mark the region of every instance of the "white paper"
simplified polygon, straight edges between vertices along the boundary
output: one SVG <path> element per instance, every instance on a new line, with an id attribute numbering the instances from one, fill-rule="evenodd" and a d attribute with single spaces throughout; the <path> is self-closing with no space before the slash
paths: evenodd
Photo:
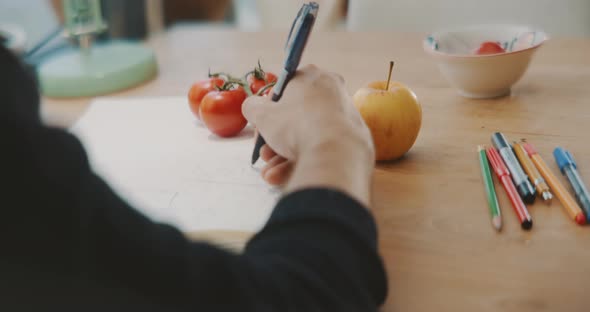
<path id="1" fill-rule="evenodd" d="M 256 231 L 264 225 L 279 195 L 279 191 L 266 185 L 261 179 L 259 169 L 251 166 L 250 161 L 253 145 L 253 129 L 248 125 L 239 136 L 232 138 L 220 138 L 214 135 L 192 115 L 185 97 L 167 97 L 143 99 L 99 99 L 93 102 L 82 118 L 70 130 L 80 138 L 86 149 L 92 166 L 117 192 L 138 210 L 157 221 L 170 223 L 185 231 L 220 229 Z"/>

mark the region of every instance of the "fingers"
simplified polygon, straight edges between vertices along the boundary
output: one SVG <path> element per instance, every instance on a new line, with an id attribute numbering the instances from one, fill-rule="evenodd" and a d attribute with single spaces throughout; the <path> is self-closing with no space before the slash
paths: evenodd
<path id="1" fill-rule="evenodd" d="M 318 66 L 314 64 L 309 64 L 304 66 L 298 71 L 305 72 L 316 72 L 320 70 Z"/>
<path id="2" fill-rule="evenodd" d="M 263 160 L 263 161 L 268 162 L 275 156 L 277 155 L 275 151 L 270 148 L 266 143 L 265 145 L 263 145 L 260 151 L 260 155 Z"/>
<path id="3" fill-rule="evenodd" d="M 242 113 L 247 120 L 251 123 L 257 126 L 260 124 L 260 120 L 268 113 L 268 110 L 272 108 L 272 101 L 267 97 L 255 96 L 251 96 L 246 99 L 242 105 Z"/>
<path id="4" fill-rule="evenodd" d="M 321 70 L 320 68 L 313 64 L 305 65 L 302 69 L 297 71 L 297 75 L 301 75 L 306 77 L 307 78 L 313 79 L 322 74 L 322 73 L 328 76 L 334 80 L 339 82 L 343 85 L 345 81 L 342 75 L 339 74 L 334 72 L 326 72 Z"/>
<path id="5" fill-rule="evenodd" d="M 264 145 L 261 150 L 261 157 L 268 163 L 262 168 L 261 174 L 264 180 L 268 183 L 272 185 L 281 185 L 287 182 L 288 179 L 294 166 L 292 161 L 289 161 L 285 158 L 277 154 L 267 145 Z"/>
<path id="6" fill-rule="evenodd" d="M 261 174 L 263 177 L 265 176 L 267 171 L 273 167 L 277 165 L 286 161 L 287 161 L 285 158 L 279 155 L 276 155 L 270 159 L 262 169 Z"/>
<path id="7" fill-rule="evenodd" d="M 295 160 L 298 155 L 298 142 L 303 142 L 299 139 L 310 133 L 316 133 L 309 131 L 309 126 L 300 121 L 307 120 L 311 117 L 341 115 L 345 119 L 349 117 L 347 109 L 355 110 L 352 105 L 348 105 L 350 100 L 345 90 L 342 76 L 336 74 L 323 71 L 314 65 L 308 65 L 301 68 L 286 89 L 279 103 L 272 102 L 268 97 L 251 96 L 246 99 L 242 106 L 242 113 L 249 122 L 254 125 L 265 139 L 268 145 L 260 151 L 263 160 L 269 162 L 278 154 L 289 160 Z M 319 124 L 317 128 L 323 128 Z"/>
<path id="8" fill-rule="evenodd" d="M 321 70 L 315 65 L 314 64 L 310 64 L 305 66 L 298 70 L 297 71 L 293 79 L 296 84 L 298 80 L 304 81 L 312 81 L 316 79 L 321 74 Z"/>
<path id="9" fill-rule="evenodd" d="M 293 162 L 282 159 L 285 161 L 280 162 L 276 165 L 267 169 L 264 173 L 263 177 L 266 182 L 272 185 L 280 185 L 285 184 L 288 180 L 290 176 L 294 166 Z"/>
<path id="10" fill-rule="evenodd" d="M 333 77 L 334 79 L 338 81 L 342 84 L 346 83 L 345 82 L 345 81 L 343 76 L 339 74 L 334 72 L 330 72 L 329 75 Z"/>

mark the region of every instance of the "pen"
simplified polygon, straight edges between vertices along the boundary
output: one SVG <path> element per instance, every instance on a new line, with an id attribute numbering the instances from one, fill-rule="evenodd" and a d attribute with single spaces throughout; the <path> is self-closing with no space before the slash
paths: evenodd
<path id="1" fill-rule="evenodd" d="M 488 163 L 488 161 L 485 150 L 485 146 L 478 146 L 478 151 L 481 170 L 486 193 L 488 202 L 489 209 L 492 220 L 492 225 L 497 231 L 501 231 L 502 223 L 501 215 L 492 177 Z"/>
<path id="2" fill-rule="evenodd" d="M 500 181 L 505 189 L 523 229 L 528 230 L 532 228 L 533 224 L 532 219 L 526 207 L 510 178 L 510 173 L 504 164 L 498 152 L 493 147 L 487 149 L 486 152 L 488 159 Z"/>
<path id="3" fill-rule="evenodd" d="M 279 100 L 289 80 L 294 76 L 301 59 L 302 54 L 314 24 L 320 6 L 316 2 L 304 3 L 296 17 L 291 28 L 287 41 L 286 48 L 287 56 L 283 65 L 283 69 L 278 78 L 276 83 L 273 88 L 272 101 L 275 102 Z M 258 159 L 260 155 L 260 149 L 265 143 L 264 138 L 259 134 L 256 139 L 255 145 L 252 156 L 251 163 L 254 164 Z"/>
<path id="4" fill-rule="evenodd" d="M 553 174 L 547 165 L 535 149 L 531 143 L 523 143 L 522 145 L 531 159 L 559 200 L 566 211 L 575 222 L 581 225 L 585 224 L 586 220 L 581 209 L 565 188 Z"/>
<path id="5" fill-rule="evenodd" d="M 535 199 L 535 190 L 517 160 L 508 142 L 502 133 L 497 132 L 492 135 L 492 142 L 501 156 L 509 170 L 513 181 L 521 197 L 525 203 L 533 204 Z"/>
<path id="6" fill-rule="evenodd" d="M 524 170 L 529 177 L 530 181 L 534 184 L 537 194 L 546 202 L 550 201 L 553 196 L 550 191 L 549 187 L 539 172 L 521 144 L 515 143 L 513 145 L 513 149 Z"/>
<path id="7" fill-rule="evenodd" d="M 553 153 L 556 161 L 562 173 L 566 176 L 574 191 L 577 200 L 580 206 L 586 214 L 587 221 L 590 221 L 590 199 L 590 195 L 577 170 L 577 165 L 573 157 L 570 152 L 560 147 L 556 147 Z"/>

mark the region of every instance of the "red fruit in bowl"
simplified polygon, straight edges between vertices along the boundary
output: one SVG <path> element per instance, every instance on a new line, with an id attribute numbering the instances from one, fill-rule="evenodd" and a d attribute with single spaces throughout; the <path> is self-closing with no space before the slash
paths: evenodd
<path id="1" fill-rule="evenodd" d="M 480 55 L 485 55 L 494 54 L 505 53 L 506 51 L 501 47 L 499 43 L 495 42 L 487 41 L 488 42 L 483 42 L 480 46 L 475 52 L 475 54 Z"/>

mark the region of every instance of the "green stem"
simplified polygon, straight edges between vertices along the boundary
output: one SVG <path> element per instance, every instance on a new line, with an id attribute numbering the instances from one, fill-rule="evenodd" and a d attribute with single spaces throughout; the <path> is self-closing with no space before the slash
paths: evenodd
<path id="1" fill-rule="evenodd" d="M 258 92 L 255 94 L 258 96 L 262 95 L 265 91 L 273 87 L 276 83 L 277 82 L 272 82 L 259 89 Z"/>
<path id="2" fill-rule="evenodd" d="M 230 77 L 227 81 L 226 83 L 237 84 L 243 87 L 248 96 L 252 96 L 253 94 L 248 83 L 245 80 L 236 78 L 234 77 Z"/>

